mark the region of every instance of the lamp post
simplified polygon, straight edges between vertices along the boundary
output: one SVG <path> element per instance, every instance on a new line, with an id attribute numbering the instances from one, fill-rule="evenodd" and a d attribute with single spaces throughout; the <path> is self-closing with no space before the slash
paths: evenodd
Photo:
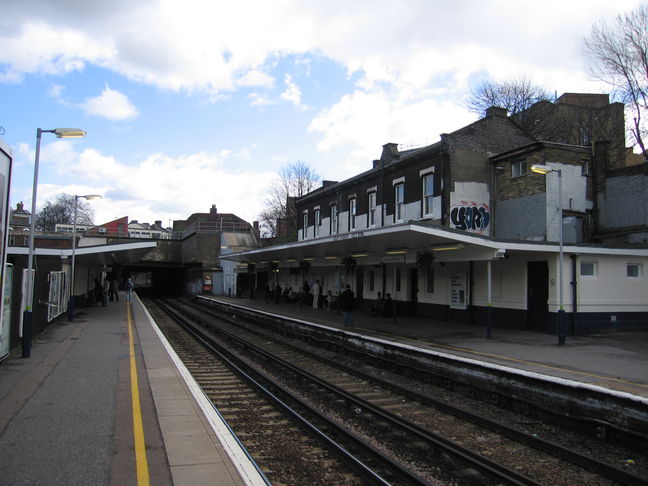
<path id="1" fill-rule="evenodd" d="M 75 272 L 75 259 L 76 237 L 77 215 L 78 201 L 81 197 L 87 200 L 99 199 L 103 197 L 100 195 L 93 194 L 89 195 L 74 195 L 73 227 L 72 246 L 71 276 L 70 282 L 68 306 L 68 321 L 74 321 L 74 294 Z"/>
<path id="2" fill-rule="evenodd" d="M 28 261 L 26 289 L 25 309 L 23 316 L 22 357 L 28 359 L 31 355 L 31 347 L 33 327 L 33 316 L 32 312 L 33 304 L 33 262 L 36 212 L 38 174 L 41 138 L 42 133 L 54 133 L 57 138 L 74 138 L 85 137 L 86 132 L 80 129 L 70 128 L 58 128 L 49 130 L 45 130 L 38 128 L 35 156 L 34 175 L 32 197 Z"/>
<path id="3" fill-rule="evenodd" d="M 530 171 L 545 175 L 551 172 L 557 173 L 558 177 L 558 186 L 559 226 L 559 309 L 557 315 L 558 339 L 558 345 L 565 345 L 565 334 L 566 336 L 565 326 L 563 298 L 563 225 L 562 188 L 561 178 L 562 174 L 562 170 L 543 165 L 532 165 Z"/>

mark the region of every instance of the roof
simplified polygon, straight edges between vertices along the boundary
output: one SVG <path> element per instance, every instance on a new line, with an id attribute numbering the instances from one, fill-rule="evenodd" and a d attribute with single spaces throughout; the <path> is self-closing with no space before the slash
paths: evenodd
<path id="1" fill-rule="evenodd" d="M 558 253 L 561 247 L 555 243 L 548 243 L 498 239 L 427 223 L 410 222 L 384 227 L 329 236 L 240 252 L 221 256 L 222 259 L 243 262 L 259 262 L 263 260 L 293 260 L 298 261 L 310 258 L 321 260 L 340 258 L 361 253 L 370 256 L 383 256 L 386 250 L 407 250 L 412 253 L 428 250 L 434 251 L 438 261 L 468 261 L 489 260 L 501 258 L 505 255 L 534 252 L 539 253 Z M 617 255 L 648 257 L 648 249 L 609 248 L 597 245 L 563 245 L 564 254 Z"/>
<path id="2" fill-rule="evenodd" d="M 80 247 L 75 249 L 75 260 L 80 264 L 91 266 L 109 265 L 118 263 L 123 264 L 137 262 L 143 258 L 147 253 L 157 246 L 157 243 L 153 241 L 134 242 Z M 59 248 L 34 248 L 34 255 L 39 256 L 45 256 L 65 258 L 72 256 L 72 248 L 63 249 Z M 29 251 L 28 247 L 16 247 L 8 246 L 7 253 L 11 255 L 28 255 Z"/>

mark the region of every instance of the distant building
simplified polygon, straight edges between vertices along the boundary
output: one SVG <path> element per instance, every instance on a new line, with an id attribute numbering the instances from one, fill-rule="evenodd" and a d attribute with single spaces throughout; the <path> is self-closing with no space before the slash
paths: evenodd
<path id="1" fill-rule="evenodd" d="M 10 230 L 30 230 L 30 217 L 31 213 L 24 209 L 24 205 L 22 201 L 16 204 L 16 209 L 10 209 L 10 217 L 9 226 Z"/>
<path id="2" fill-rule="evenodd" d="M 136 220 L 132 220 L 128 225 L 128 236 L 131 238 L 163 239 L 168 239 L 172 238 L 172 230 L 163 227 L 160 219 L 152 225 L 148 223 L 140 223 Z"/>

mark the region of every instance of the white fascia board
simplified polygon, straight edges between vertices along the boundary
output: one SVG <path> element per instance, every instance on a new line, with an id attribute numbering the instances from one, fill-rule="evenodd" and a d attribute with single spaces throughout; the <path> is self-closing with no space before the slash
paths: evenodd
<path id="1" fill-rule="evenodd" d="M 489 237 L 471 234 L 467 232 L 452 231 L 408 223 L 401 223 L 377 228 L 371 228 L 353 232 L 342 233 L 290 243 L 244 251 L 220 256 L 221 259 L 240 261 L 274 252 L 292 249 L 302 249 L 345 240 L 406 232 L 414 232 L 446 239 L 450 242 L 457 242 L 497 250 L 543 253 L 557 253 L 561 250 L 559 244 L 554 244 L 527 242 L 514 242 L 498 241 Z M 592 254 L 641 256 L 648 257 L 648 249 L 605 248 L 584 246 L 564 245 L 563 252 L 570 254 Z"/>
<path id="2" fill-rule="evenodd" d="M 74 250 L 76 255 L 84 255 L 121 251 L 136 250 L 140 249 L 155 248 L 158 244 L 155 242 L 139 242 L 137 243 L 132 243 L 86 247 L 78 247 Z M 71 249 L 65 249 L 65 254 L 71 256 L 73 250 Z"/>
<path id="3" fill-rule="evenodd" d="M 76 255 L 83 255 L 103 253 L 121 251 L 136 250 L 140 249 L 153 248 L 157 246 L 157 242 L 139 242 L 114 245 L 106 245 L 87 247 L 78 247 L 74 250 Z M 72 249 L 48 248 L 34 248 L 34 254 L 44 256 L 59 256 L 63 257 L 72 255 Z M 29 247 L 16 247 L 10 246 L 6 249 L 8 254 L 19 255 L 29 255 Z"/>

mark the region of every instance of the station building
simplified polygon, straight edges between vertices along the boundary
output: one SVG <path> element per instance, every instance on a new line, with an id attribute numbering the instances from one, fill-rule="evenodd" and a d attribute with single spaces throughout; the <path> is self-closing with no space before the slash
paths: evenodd
<path id="1" fill-rule="evenodd" d="M 624 104 L 610 103 L 607 95 L 565 94 L 553 102 L 541 102 L 511 117 L 501 108 L 490 108 L 483 118 L 454 132 L 442 135 L 438 143 L 415 149 L 400 150 L 398 144 L 387 143 L 369 170 L 343 181 L 324 181 L 321 187 L 295 201 L 298 229 L 297 241 L 221 256 L 237 263 L 240 293 L 253 296 L 267 286 L 291 287 L 297 293 L 305 281 L 311 286 L 318 279 L 325 294 L 337 295 L 347 284 L 354 290 L 359 308 L 368 310 L 379 295 L 393 299 L 396 313 L 449 321 L 556 332 L 558 311 L 564 308 L 568 333 L 648 327 L 648 280 L 644 274 L 648 258 L 648 164 L 629 165 L 624 135 Z M 629 201 L 633 201 L 634 214 L 612 215 Z M 624 183 L 639 189 L 630 196 L 620 189 Z M 533 165 L 544 169 L 545 175 L 531 171 Z"/>

